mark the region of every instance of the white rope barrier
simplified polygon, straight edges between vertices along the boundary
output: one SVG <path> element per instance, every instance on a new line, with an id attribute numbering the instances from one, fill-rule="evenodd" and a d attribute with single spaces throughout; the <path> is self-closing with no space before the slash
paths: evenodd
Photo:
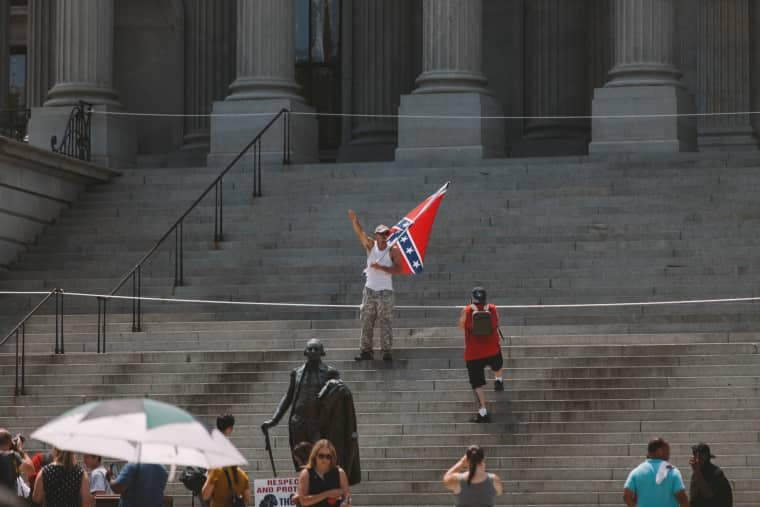
<path id="1" fill-rule="evenodd" d="M 50 290 L 42 292 L 43 291 L 0 291 L 0 295 L 46 295 L 50 294 L 51 290 Z"/>
<path id="2" fill-rule="evenodd" d="M 403 119 L 421 119 L 486 120 L 561 120 L 602 119 L 639 119 L 691 117 L 724 117 L 760 115 L 760 111 L 714 112 L 690 113 L 661 113 L 639 114 L 599 115 L 555 115 L 535 116 L 515 115 L 493 116 L 467 115 L 409 115 L 387 114 L 339 113 L 295 111 L 288 114 L 299 116 L 354 118 Z M 164 118 L 217 118 L 272 117 L 279 112 L 263 113 L 219 113 L 197 114 L 173 113 L 150 113 L 115 111 L 108 111 L 93 109 L 92 114 L 108 116 L 151 117 Z"/>
<path id="3" fill-rule="evenodd" d="M 359 309 L 361 305 L 281 302 L 235 301 L 200 299 L 125 296 L 63 291 L 61 293 L 68 296 L 98 298 L 110 300 L 143 301 L 178 303 L 230 305 L 248 306 L 340 309 Z M 701 304 L 743 303 L 760 301 L 760 296 L 756 297 L 718 298 L 706 299 L 674 300 L 625 302 L 599 303 L 517 305 L 494 305 L 500 309 L 550 309 L 573 308 L 596 308 L 619 307 L 654 306 Z M 461 306 L 443 305 L 397 305 L 394 309 L 403 310 L 450 310 L 461 309 Z M 0 295 L 33 294 L 46 295 L 50 292 L 24 292 L 0 291 Z"/>

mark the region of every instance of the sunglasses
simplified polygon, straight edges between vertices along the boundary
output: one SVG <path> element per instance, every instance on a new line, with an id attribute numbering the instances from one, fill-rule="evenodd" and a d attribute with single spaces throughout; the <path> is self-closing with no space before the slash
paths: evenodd
<path id="1" fill-rule="evenodd" d="M 327 454 L 319 453 L 318 455 L 317 453 L 317 458 L 327 460 L 332 460 L 332 456 L 331 454 Z"/>
<path id="2" fill-rule="evenodd" d="M 379 236 L 386 237 L 390 235 L 390 232 L 386 232 L 388 231 L 381 233 L 374 233 Z"/>

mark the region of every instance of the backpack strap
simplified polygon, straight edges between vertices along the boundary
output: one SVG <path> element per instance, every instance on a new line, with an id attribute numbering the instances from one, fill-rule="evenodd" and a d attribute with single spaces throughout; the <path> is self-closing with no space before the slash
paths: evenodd
<path id="1" fill-rule="evenodd" d="M 231 493 L 235 493 L 233 486 L 233 479 L 232 481 L 228 472 L 228 467 L 224 467 L 223 470 L 229 486 Z M 235 483 L 237 482 L 236 478 L 237 474 L 236 475 L 236 470 L 233 469 L 233 478 Z"/>

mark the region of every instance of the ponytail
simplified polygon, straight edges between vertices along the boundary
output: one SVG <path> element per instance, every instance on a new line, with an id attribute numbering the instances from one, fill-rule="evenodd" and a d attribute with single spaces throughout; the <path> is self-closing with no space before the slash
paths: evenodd
<path id="1" fill-rule="evenodd" d="M 466 455 L 469 467 L 467 478 L 467 484 L 471 484 L 473 478 L 477 467 L 484 459 L 484 454 L 483 449 L 476 445 L 472 445 L 466 450 Z"/>

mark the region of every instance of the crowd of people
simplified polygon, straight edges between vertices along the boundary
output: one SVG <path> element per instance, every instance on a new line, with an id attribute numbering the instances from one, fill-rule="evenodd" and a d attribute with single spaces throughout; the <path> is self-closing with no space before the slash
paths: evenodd
<path id="1" fill-rule="evenodd" d="M 24 438 L 0 428 L 0 485 L 38 505 L 50 507 L 89 507 L 99 495 L 119 494 L 119 507 L 160 507 L 168 477 L 167 469 L 162 465 L 129 463 L 119 472 L 104 467 L 100 456 L 85 454 L 79 465 L 73 452 L 53 448 L 49 454 L 27 455 L 23 449 Z M 624 484 L 623 501 L 629 507 L 732 507 L 731 485 L 720 468 L 710 462 L 714 457 L 708 445 L 701 443 L 692 448 L 690 488 L 688 494 L 680 471 L 670 463 L 670 446 L 663 438 L 653 438 L 648 445 L 646 460 L 632 470 Z M 374 360 L 373 331 L 376 324 L 380 327 L 382 360 L 392 361 L 392 314 L 394 306 L 392 275 L 402 273 L 398 247 L 387 244 L 391 229 L 381 224 L 374 229 L 374 238 L 366 235 L 353 211 L 348 211 L 354 230 L 367 254 L 366 278 L 360 314 L 362 324 L 360 346 L 356 361 Z M 490 368 L 494 374 L 494 391 L 504 391 L 503 359 L 500 341 L 499 319 L 496 306 L 487 302 L 486 289 L 476 286 L 471 293 L 470 303 L 462 308 L 459 323 L 464 335 L 464 356 L 468 379 L 478 401 L 478 410 L 470 422 L 491 423 L 483 388 L 487 385 L 485 369 Z M 350 507 L 352 502 L 348 476 L 339 464 L 335 446 L 326 438 L 313 443 L 303 442 L 294 445 L 292 456 L 299 472 L 297 493 L 291 497 L 292 504 L 304 507 Z M 481 447 L 472 444 L 466 452 L 443 476 L 443 484 L 454 496 L 456 506 L 491 506 L 504 491 L 499 475 L 487 472 L 485 452 Z M 253 495 L 249 477 L 239 466 L 212 469 L 202 473 L 197 487 L 186 484 L 206 507 L 240 507 L 253 504 Z M 230 414 L 217 418 L 217 428 L 229 438 L 233 433 L 235 420 Z M 319 342 L 304 352 L 312 361 L 325 354 Z M 284 413 L 285 407 L 263 426 L 265 430 L 274 425 Z"/>

